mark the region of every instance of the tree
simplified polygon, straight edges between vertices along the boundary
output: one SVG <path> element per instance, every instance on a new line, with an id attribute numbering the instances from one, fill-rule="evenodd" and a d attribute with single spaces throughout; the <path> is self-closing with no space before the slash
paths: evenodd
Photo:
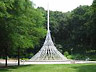
<path id="1" fill-rule="evenodd" d="M 1 4 L 5 4 L 1 6 L 1 8 L 2 10 L 0 10 L 1 12 L 0 12 L 1 14 L 0 14 L 1 16 L 0 17 L 1 19 L 0 19 L 0 26 L 1 28 L 0 29 L 3 29 L 3 31 L 2 30 L 0 30 L 1 32 L 0 33 L 3 36 L 1 37 L 2 40 L 0 43 L 4 44 L 4 46 L 0 44 L 0 46 L 3 46 L 7 52 L 7 50 L 13 49 L 14 48 L 14 49 L 18 49 L 18 66 L 20 64 L 20 61 L 19 61 L 20 60 L 19 57 L 21 56 L 19 54 L 20 54 L 20 50 L 21 48 L 29 48 L 30 47 L 30 48 L 33 48 L 34 46 L 39 44 L 39 40 L 40 40 L 40 38 L 44 37 L 45 36 L 46 30 L 44 29 L 44 27 L 43 27 L 43 21 L 45 20 L 41 12 L 38 11 L 37 9 L 34 8 L 34 7 L 32 6 L 33 4 L 29 0 L 2 0 L 2 1 L 0 1 L 1 2 Z M 7 56 L 9 56 L 6 54 L 6 65 L 7 65 Z M 4 11 L 3 13 L 2 11 Z M 4 46 L 6 46 L 5 48 Z M 7 48 L 10 48 L 10 49 Z M 4 9 L 5 8 L 5 10 Z M 2 24 L 4 24 L 2 25 Z M 6 36 L 4 37 L 4 36 Z M 7 39 L 5 40 L 5 39 Z M 4 8 L 3 7 L 4 7 Z M 5 31 L 4 31 L 5 30 Z"/>

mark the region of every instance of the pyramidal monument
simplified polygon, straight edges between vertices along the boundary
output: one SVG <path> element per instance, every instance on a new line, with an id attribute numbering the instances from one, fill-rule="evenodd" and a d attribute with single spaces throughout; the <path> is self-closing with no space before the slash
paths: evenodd
<path id="1" fill-rule="evenodd" d="M 47 33 L 45 41 L 41 49 L 28 61 L 66 61 L 67 59 L 65 56 L 60 53 L 54 45 L 54 44 L 51 37 L 49 26 L 49 7 L 48 9 L 47 22 Z"/>

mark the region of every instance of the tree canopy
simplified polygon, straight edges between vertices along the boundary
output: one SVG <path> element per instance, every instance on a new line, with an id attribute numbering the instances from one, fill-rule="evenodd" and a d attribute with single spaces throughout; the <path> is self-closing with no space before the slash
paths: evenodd
<path id="1" fill-rule="evenodd" d="M 35 5 L 29 0 L 1 0 L 0 3 L 0 49 L 3 50 L 5 48 L 10 48 L 7 50 L 10 50 L 11 48 L 11 50 L 15 48 L 15 51 L 17 47 L 22 48 L 33 48 L 34 46 L 39 44 L 39 40 L 45 36 L 46 31 L 43 25 L 43 23 L 45 19 L 43 16 L 43 14 L 37 9 L 35 9 L 33 5 Z M 2 55 L 1 53 L 0 55 Z"/>

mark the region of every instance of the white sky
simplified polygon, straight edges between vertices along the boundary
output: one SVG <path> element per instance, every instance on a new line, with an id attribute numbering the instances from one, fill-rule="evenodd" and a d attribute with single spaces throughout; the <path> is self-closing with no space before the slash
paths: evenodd
<path id="1" fill-rule="evenodd" d="M 49 9 L 53 11 L 60 11 L 65 12 L 70 11 L 81 5 L 91 5 L 93 1 L 94 0 L 30 0 L 33 1 L 33 2 L 36 6 L 34 7 L 39 7 L 37 6 L 41 7 L 43 7 L 46 11 L 47 9 L 48 3 L 49 1 Z"/>

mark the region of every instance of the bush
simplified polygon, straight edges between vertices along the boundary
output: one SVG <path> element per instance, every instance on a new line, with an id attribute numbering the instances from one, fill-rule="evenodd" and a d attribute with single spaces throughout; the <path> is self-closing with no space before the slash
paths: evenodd
<path id="1" fill-rule="evenodd" d="M 77 55 L 74 55 L 74 59 L 77 60 L 86 60 L 86 58 L 89 58 L 87 56 L 79 54 L 75 54 Z"/>
<path id="2" fill-rule="evenodd" d="M 91 55 L 87 56 L 91 59 L 88 60 L 95 61 L 96 61 L 96 55 Z"/>
<path id="3" fill-rule="evenodd" d="M 84 55 L 77 54 L 75 55 L 67 55 L 68 60 L 69 59 L 80 60 L 86 60 L 88 57 Z"/>
<path id="4" fill-rule="evenodd" d="M 85 55 L 78 54 L 74 55 L 68 55 L 67 57 L 68 59 L 81 60 L 85 60 L 92 61 L 96 61 L 96 55 L 91 55 L 89 56 Z"/>
<path id="5" fill-rule="evenodd" d="M 69 59 L 73 59 L 73 56 L 72 55 L 68 55 L 67 58 Z"/>
<path id="6" fill-rule="evenodd" d="M 66 57 L 70 55 L 69 54 L 68 51 L 65 51 L 64 53 L 64 57 L 65 55 Z"/>
<path id="7" fill-rule="evenodd" d="M 27 58 L 21 58 L 21 60 L 30 60 Z"/>

